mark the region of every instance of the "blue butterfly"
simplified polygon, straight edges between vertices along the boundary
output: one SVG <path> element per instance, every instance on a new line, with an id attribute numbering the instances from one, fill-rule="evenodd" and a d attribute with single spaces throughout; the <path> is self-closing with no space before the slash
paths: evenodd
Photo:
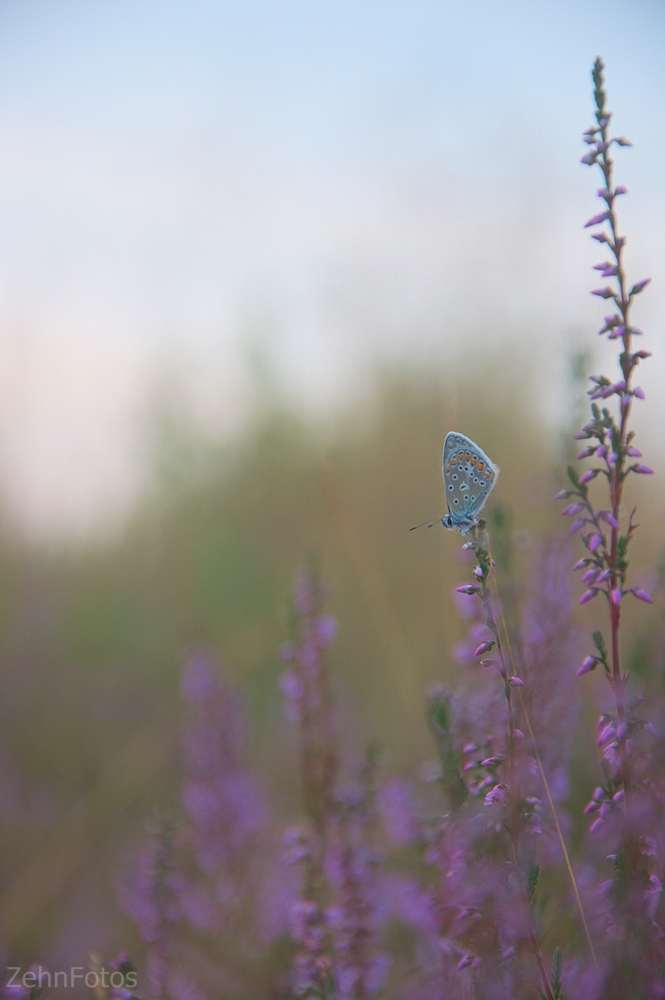
<path id="1" fill-rule="evenodd" d="M 448 514 L 414 527 L 431 526 L 439 521 L 448 529 L 457 529 L 461 535 L 468 533 L 471 528 L 478 524 L 478 516 L 496 482 L 500 470 L 477 445 L 464 435 L 454 432 L 448 432 L 444 443 L 442 469 L 448 508 Z"/>

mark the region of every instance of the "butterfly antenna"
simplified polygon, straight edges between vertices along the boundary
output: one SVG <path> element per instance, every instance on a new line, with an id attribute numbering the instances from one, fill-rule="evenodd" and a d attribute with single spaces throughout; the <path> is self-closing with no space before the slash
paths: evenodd
<path id="1" fill-rule="evenodd" d="M 442 516 L 440 516 L 412 527 L 408 530 L 415 530 L 420 527 L 425 526 L 431 527 L 438 522 L 442 520 Z"/>
<path id="2" fill-rule="evenodd" d="M 574 893 L 587 942 L 595 967 L 598 968 L 598 963 L 587 923 L 583 906 L 569 856 L 548 782 L 536 742 L 534 733 L 521 688 L 517 686 L 517 691 L 521 707 L 532 744 L 536 761 L 553 817 L 568 873 Z M 504 614 L 499 595 L 498 583 L 491 553 L 488 532 L 488 550 L 491 572 L 494 583 L 502 626 L 510 659 L 513 676 L 517 676 L 514 658 Z"/>

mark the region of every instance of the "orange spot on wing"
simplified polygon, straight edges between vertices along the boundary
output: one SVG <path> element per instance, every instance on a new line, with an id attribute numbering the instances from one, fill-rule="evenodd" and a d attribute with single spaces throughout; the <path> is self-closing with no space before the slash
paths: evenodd
<path id="1" fill-rule="evenodd" d="M 452 458 L 450 462 L 451 465 L 455 465 L 457 464 L 457 460 L 456 458 Z"/>
<path id="2" fill-rule="evenodd" d="M 473 458 L 471 460 L 471 465 L 475 466 L 477 464 L 478 460 L 479 459 Z"/>
<path id="3" fill-rule="evenodd" d="M 449 473 L 450 471 L 450 465 L 446 466 L 446 473 Z"/>
<path id="4" fill-rule="evenodd" d="M 483 470 L 485 467 L 484 463 L 481 461 L 479 461 L 478 464 L 478 468 L 479 470 Z"/>

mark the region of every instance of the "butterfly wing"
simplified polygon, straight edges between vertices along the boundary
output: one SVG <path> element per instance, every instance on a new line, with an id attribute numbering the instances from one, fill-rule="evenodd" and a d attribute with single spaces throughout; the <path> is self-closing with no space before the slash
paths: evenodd
<path id="1" fill-rule="evenodd" d="M 449 512 L 455 521 L 458 517 L 475 518 L 482 508 L 495 484 L 499 470 L 483 451 L 467 437 L 456 432 L 449 432 L 444 443 L 442 470 Z"/>

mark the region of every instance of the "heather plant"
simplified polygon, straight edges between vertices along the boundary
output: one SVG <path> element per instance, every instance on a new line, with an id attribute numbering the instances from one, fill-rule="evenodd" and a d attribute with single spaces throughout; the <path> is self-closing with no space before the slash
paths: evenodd
<path id="1" fill-rule="evenodd" d="M 443 963 L 442 976 L 450 996 L 528 996 L 538 989 L 550 1000 L 560 994 L 562 955 L 558 949 L 550 964 L 544 957 L 534 905 L 542 866 L 553 863 L 551 837 L 543 836 L 543 795 L 539 779 L 544 777 L 544 762 L 557 766 L 557 799 L 566 795 L 565 751 L 555 752 L 555 732 L 562 719 L 532 695 L 529 718 L 540 723 L 549 751 L 542 759 L 533 746 L 528 750 L 520 714 L 526 719 L 525 683 L 506 653 L 490 588 L 492 563 L 484 521 L 479 522 L 462 548 L 476 557 L 472 572 L 474 582 L 456 588 L 464 607 L 470 598 L 481 608 L 485 637 L 472 627 L 480 641 L 473 652 L 481 670 L 494 673 L 499 683 L 468 684 L 455 695 L 437 688 L 429 699 L 429 719 L 441 760 L 437 775 L 447 809 L 430 829 L 426 858 L 438 868 L 435 902 Z M 543 554 L 532 600 L 524 615 L 524 647 L 534 688 L 560 676 L 566 662 L 567 644 L 557 641 L 570 622 L 569 588 L 560 570 L 560 552 Z M 543 587 L 543 570 L 551 572 Z M 457 980 L 451 972 L 453 958 Z"/>
<path id="2" fill-rule="evenodd" d="M 622 663 L 621 621 L 626 602 L 634 598 L 652 605 L 652 596 L 641 587 L 629 584 L 629 548 L 636 529 L 635 510 L 624 506 L 624 491 L 632 475 L 651 475 L 653 470 L 642 462 L 630 421 L 633 405 L 645 399 L 642 387 L 634 384 L 637 367 L 651 352 L 634 347 L 634 339 L 643 333 L 633 324 L 632 309 L 636 298 L 650 282 L 648 278 L 629 284 L 624 263 L 625 238 L 620 231 L 616 204 L 627 188 L 614 182 L 614 148 L 633 145 L 625 138 L 610 135 L 612 114 L 607 107 L 603 60 L 598 58 L 593 69 L 596 124 L 584 133 L 589 150 L 581 162 L 600 169 L 603 185 L 597 192 L 605 207 L 585 224 L 590 228 L 601 227 L 591 235 L 612 257 L 594 267 L 612 283 L 592 292 L 612 305 L 599 334 L 618 343 L 620 377 L 591 376 L 591 418 L 575 437 L 588 443 L 577 459 L 594 461 L 581 475 L 571 466 L 568 471 L 571 487 L 557 496 L 574 499 L 562 512 L 575 519 L 569 533 L 579 533 L 587 553 L 576 564 L 586 588 L 579 601 L 584 605 L 600 597 L 607 610 L 607 631 L 598 628 L 593 634 L 594 653 L 587 656 L 577 671 L 580 676 L 601 667 L 609 683 L 613 706 L 600 715 L 598 744 L 602 749 L 603 781 L 596 788 L 585 812 L 593 817 L 591 833 L 602 840 L 611 869 L 602 884 L 606 938 L 613 943 L 608 952 L 604 996 L 624 996 L 628 988 L 635 997 L 665 996 L 664 933 L 657 918 L 662 890 L 662 851 L 656 837 L 662 826 L 662 794 L 647 745 L 653 728 L 640 709 L 638 695 L 629 688 L 629 675 Z M 596 479 L 603 485 L 604 498 L 591 494 L 590 485 Z"/>
<path id="3" fill-rule="evenodd" d="M 389 965 L 389 957 L 377 947 L 380 923 L 376 871 L 380 858 L 374 840 L 376 766 L 372 752 L 356 770 L 355 780 L 340 780 L 339 757 L 333 719 L 333 710 L 325 652 L 336 634 L 336 621 L 323 612 L 323 592 L 319 575 L 313 567 L 302 568 L 296 581 L 292 617 L 293 640 L 282 647 L 281 655 L 290 665 L 281 678 L 288 717 L 298 725 L 301 783 L 308 826 L 286 833 L 291 859 L 302 862 L 303 876 L 301 899 L 293 906 L 292 936 L 297 949 L 294 961 L 293 989 L 298 997 L 370 998 L 378 994 Z"/>

